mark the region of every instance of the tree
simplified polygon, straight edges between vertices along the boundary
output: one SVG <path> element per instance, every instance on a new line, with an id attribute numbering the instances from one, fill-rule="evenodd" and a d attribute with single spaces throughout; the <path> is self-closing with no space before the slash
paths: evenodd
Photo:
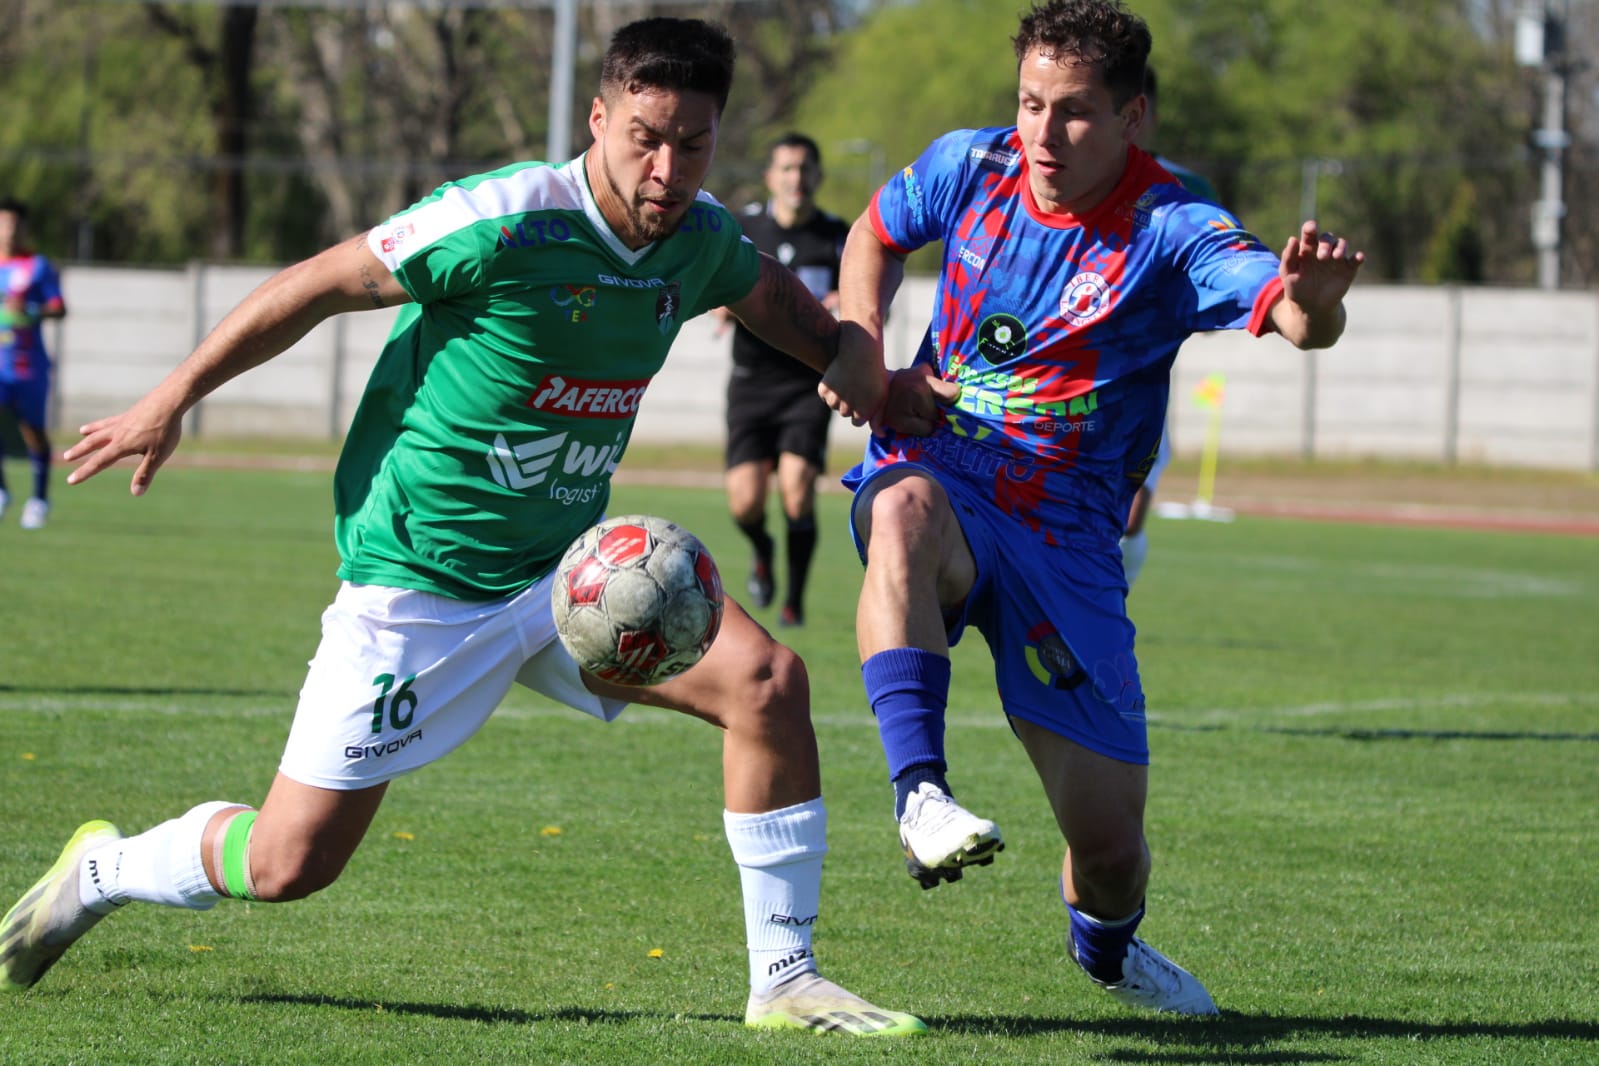
<path id="1" fill-rule="evenodd" d="M 182 44 L 182 54 L 198 73 L 203 84 L 214 137 L 214 153 L 221 158 L 211 174 L 212 206 L 214 218 L 209 251 L 213 258 L 234 259 L 242 250 L 248 206 L 243 165 L 250 153 L 254 111 L 255 41 L 260 9 L 253 4 L 225 4 L 215 13 L 195 8 L 180 14 L 159 3 L 145 3 L 144 9 L 155 28 Z"/>
<path id="2" fill-rule="evenodd" d="M 1435 283 L 1458 283 L 1479 284 L 1485 280 L 1485 245 L 1480 226 L 1480 212 L 1474 187 L 1468 181 L 1458 186 L 1446 216 L 1427 247 L 1421 270 L 1422 280 Z"/>
<path id="3" fill-rule="evenodd" d="M 912 162 L 932 138 L 951 129 L 1010 124 L 1016 112 L 1016 70 L 1009 39 L 1015 28 L 1015 5 L 1007 0 L 928 0 L 921 4 L 888 6 L 871 13 L 858 28 L 841 35 L 831 67 L 799 101 L 794 121 L 817 140 L 827 158 L 828 179 L 818 198 L 825 208 L 851 219 L 858 215 L 879 183 L 891 173 Z M 928 252 L 914 258 L 913 267 L 931 270 L 937 263 Z"/>
<path id="4" fill-rule="evenodd" d="M 1272 244 L 1293 232 L 1306 209 L 1338 231 L 1354 234 L 1368 250 L 1372 275 L 1394 279 L 1417 277 L 1424 249 L 1446 217 L 1455 188 L 1470 180 L 1487 204 L 1528 204 L 1517 75 L 1491 29 L 1470 17 L 1481 6 L 1461 0 L 1420 0 L 1402 5 L 1370 0 L 1318 6 L 1297 0 L 1142 0 L 1136 5 L 1155 33 L 1153 60 L 1162 74 L 1161 150 L 1211 177 L 1226 204 Z M 981 0 L 928 0 L 877 10 L 839 45 L 840 61 L 801 103 L 799 113 L 835 145 L 859 139 L 882 148 L 889 168 L 901 167 L 936 134 L 964 126 L 1010 125 L 1014 120 L 1015 60 L 1007 39 L 1015 27 L 1015 5 Z M 1501 210 L 1480 220 L 1490 276 L 1515 277 L 1526 261 L 1524 215 Z M 863 176 L 852 175 L 823 192 L 850 197 L 857 212 L 870 191 Z M 934 261 L 924 253 L 910 264 L 925 268 Z"/>

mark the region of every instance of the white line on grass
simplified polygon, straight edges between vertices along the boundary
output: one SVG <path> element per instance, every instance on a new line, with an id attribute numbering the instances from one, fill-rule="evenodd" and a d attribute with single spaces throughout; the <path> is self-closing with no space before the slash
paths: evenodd
<path id="1" fill-rule="evenodd" d="M 1155 724 L 1207 725 L 1254 724 L 1275 718 L 1292 719 L 1377 712 L 1408 712 L 1497 707 L 1542 707 L 1599 708 L 1599 692 L 1490 693 L 1474 692 L 1423 697 L 1396 697 L 1354 701 L 1329 701 L 1288 706 L 1199 708 L 1170 713 L 1151 712 L 1148 719 Z M 269 704 L 235 702 L 227 699 L 208 698 L 204 704 L 186 701 L 95 697 L 29 696 L 0 694 L 0 713 L 55 714 L 78 712 L 142 713 L 221 718 L 281 717 L 286 731 L 294 710 L 291 701 Z M 589 716 L 559 705 L 529 705 L 513 696 L 513 705 L 499 707 L 494 716 L 516 720 L 566 719 L 583 721 Z M 826 710 L 812 714 L 814 724 L 831 728 L 876 728 L 876 721 L 865 706 L 858 709 Z M 1010 728 L 997 705 L 985 708 L 953 708 L 946 719 L 965 728 Z M 652 707 L 632 706 L 616 721 L 621 724 L 656 724 L 682 721 L 683 715 Z"/>

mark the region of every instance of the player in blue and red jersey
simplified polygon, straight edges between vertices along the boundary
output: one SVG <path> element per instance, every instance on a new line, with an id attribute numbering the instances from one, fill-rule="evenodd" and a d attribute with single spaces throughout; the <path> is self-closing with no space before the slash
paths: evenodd
<path id="1" fill-rule="evenodd" d="M 47 404 L 52 370 L 40 327 L 42 319 L 64 317 L 65 307 L 57 271 L 47 258 L 34 252 L 27 243 L 28 206 L 14 198 L 0 199 L 0 287 L 4 294 L 0 307 L 0 410 L 8 411 L 16 420 L 33 469 L 33 492 L 23 506 L 21 524 L 26 530 L 43 527 L 49 511 L 48 494 L 51 446 L 47 433 Z M 3 450 L 0 450 L 0 516 L 11 501 L 3 473 Z"/>
<path id="2" fill-rule="evenodd" d="M 1119 543 L 1132 497 L 1159 451 L 1172 362 L 1182 340 L 1201 330 L 1277 332 L 1299 348 L 1331 346 L 1344 328 L 1343 300 L 1364 256 L 1308 221 L 1275 255 L 1214 204 L 1198 198 L 1134 143 L 1147 107 L 1141 89 L 1151 37 L 1145 24 L 1113 0 L 1055 0 L 1024 15 L 1014 42 L 1020 70 L 1016 126 L 946 134 L 878 191 L 850 234 L 841 270 L 842 351 L 882 351 L 882 324 L 910 250 L 941 240 L 944 261 L 930 331 L 915 366 L 893 376 L 877 410 L 823 395 L 857 421 L 943 405 L 944 425 L 928 438 L 878 434 L 846 481 L 854 489 L 853 530 L 866 567 L 856 623 L 863 677 L 887 756 L 908 868 L 926 888 L 959 877 L 965 865 L 990 863 L 1002 845 L 996 826 L 955 804 L 945 777 L 944 714 L 950 675 L 948 648 L 972 624 L 992 649 L 1003 710 L 1035 767 L 1067 844 L 1061 879 L 1072 956 L 1124 1004 L 1189 1014 L 1217 1011 L 1201 982 L 1135 937 L 1151 866 L 1143 829 L 1148 757 L 1145 716 Z"/>

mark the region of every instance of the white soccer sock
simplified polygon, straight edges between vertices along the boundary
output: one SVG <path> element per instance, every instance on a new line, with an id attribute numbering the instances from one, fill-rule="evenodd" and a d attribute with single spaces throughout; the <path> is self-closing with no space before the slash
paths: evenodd
<path id="1" fill-rule="evenodd" d="M 1127 583 L 1130 589 L 1137 580 L 1149 552 L 1147 533 L 1141 529 L 1138 533 L 1125 535 L 1121 540 L 1124 568 Z"/>
<path id="2" fill-rule="evenodd" d="M 89 851 L 83 857 L 79 880 L 80 900 L 87 909 L 102 914 L 133 900 L 197 910 L 210 909 L 222 897 L 212 886 L 204 870 L 202 840 L 206 825 L 217 812 L 244 805 L 218 801 L 199 805 L 178 818 L 169 820 L 143 833 Z"/>
<path id="3" fill-rule="evenodd" d="M 805 803 L 761 814 L 740 814 L 724 811 L 724 828 L 741 875 L 752 993 L 763 993 L 794 976 L 817 970 L 812 948 L 812 935 L 818 912 L 822 864 L 826 849 L 826 812 L 821 797 Z"/>

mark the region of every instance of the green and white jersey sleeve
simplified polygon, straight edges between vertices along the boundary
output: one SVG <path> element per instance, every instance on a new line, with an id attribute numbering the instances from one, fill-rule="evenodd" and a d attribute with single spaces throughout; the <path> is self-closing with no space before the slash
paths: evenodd
<path id="1" fill-rule="evenodd" d="M 461 599 L 493 599 L 520 591 L 552 568 L 572 540 L 606 511 L 612 473 L 626 448 L 641 401 L 685 320 L 748 295 L 758 276 L 758 254 L 723 205 L 701 192 L 677 234 L 634 252 L 613 234 L 594 203 L 581 158 L 566 164 L 521 163 L 449 184 L 370 231 L 367 243 L 416 302 L 403 306 L 354 417 L 335 478 L 336 537 L 344 580 L 429 591 Z"/>

